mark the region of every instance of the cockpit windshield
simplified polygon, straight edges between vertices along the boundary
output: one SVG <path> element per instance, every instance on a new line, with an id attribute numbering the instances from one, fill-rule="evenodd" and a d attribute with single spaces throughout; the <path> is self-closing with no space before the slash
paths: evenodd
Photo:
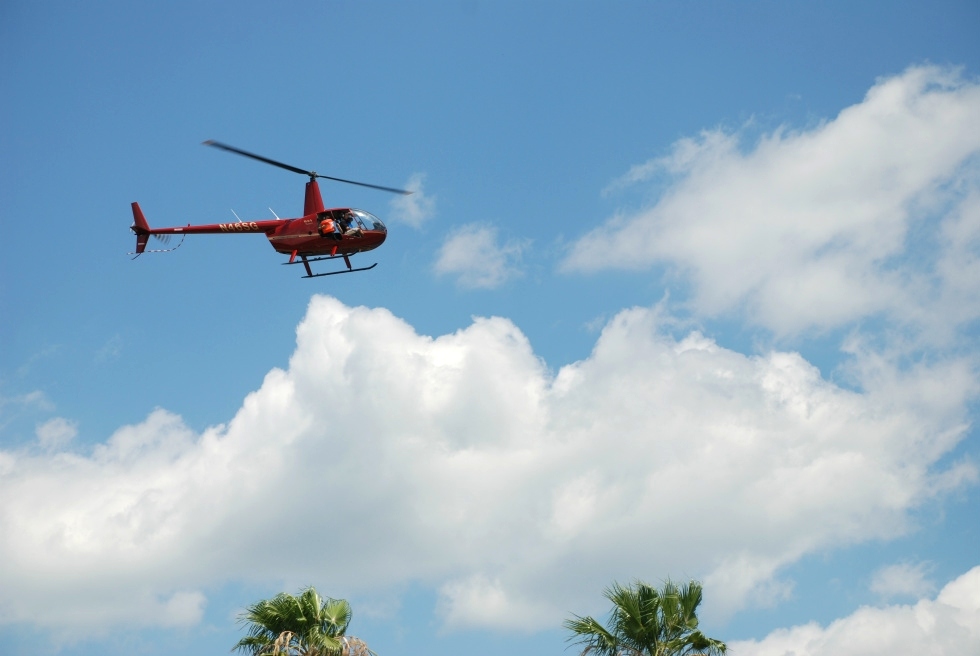
<path id="1" fill-rule="evenodd" d="M 350 211 L 354 216 L 356 221 L 360 226 L 362 230 L 373 230 L 386 232 L 386 228 L 382 221 L 377 217 L 370 213 L 362 210 L 352 208 Z"/>

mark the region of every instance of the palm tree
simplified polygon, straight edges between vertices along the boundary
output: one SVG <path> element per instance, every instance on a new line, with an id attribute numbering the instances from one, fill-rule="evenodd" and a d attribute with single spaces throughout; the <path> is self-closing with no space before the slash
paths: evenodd
<path id="1" fill-rule="evenodd" d="M 323 599 L 312 586 L 302 590 L 297 597 L 287 593 L 281 593 L 270 599 L 260 601 L 248 607 L 240 617 L 240 622 L 248 626 L 248 635 L 240 640 L 233 648 L 254 656 L 376 656 L 361 639 L 345 635 L 352 616 L 351 606 L 346 600 Z"/>
<path id="2" fill-rule="evenodd" d="M 639 580 L 626 588 L 616 582 L 603 593 L 613 604 L 608 627 L 604 627 L 593 618 L 576 616 L 565 621 L 564 626 L 573 633 L 569 640 L 584 647 L 582 656 L 595 652 L 595 656 L 683 656 L 697 654 L 726 654 L 726 643 L 708 637 L 699 631 L 696 610 L 702 599 L 702 586 L 696 580 L 679 587 L 668 580 L 660 591 Z"/>

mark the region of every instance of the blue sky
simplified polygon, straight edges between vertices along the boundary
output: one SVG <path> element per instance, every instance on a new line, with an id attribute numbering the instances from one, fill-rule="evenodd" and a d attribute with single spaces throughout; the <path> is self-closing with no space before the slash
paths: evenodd
<path id="1" fill-rule="evenodd" d="M 448 1 L 415 3 L 4 3 L 0 16 L 0 530 L 0 636 L 14 653 L 225 653 L 241 634 L 234 617 L 248 602 L 308 584 L 354 604 L 353 631 L 381 654 L 566 653 L 561 620 L 571 614 L 604 614 L 601 592 L 612 581 L 698 578 L 705 583 L 704 628 L 743 654 L 891 653 L 917 643 L 965 654 L 977 648 L 980 531 L 977 327 L 980 313 L 980 9 L 976 3 L 585 3 Z M 379 267 L 362 274 L 304 281 L 259 235 L 191 236 L 174 252 L 131 259 L 130 202 L 139 201 L 152 226 L 223 222 L 300 215 L 304 177 L 199 145 L 210 138 L 328 175 L 418 190 L 407 203 L 379 192 L 322 181 L 325 204 L 366 208 L 388 223 L 386 245 L 360 258 Z M 911 617 L 934 617 L 942 638 Z"/>

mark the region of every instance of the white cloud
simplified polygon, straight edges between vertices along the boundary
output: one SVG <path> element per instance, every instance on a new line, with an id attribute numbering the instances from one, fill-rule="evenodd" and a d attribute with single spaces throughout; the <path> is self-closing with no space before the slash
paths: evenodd
<path id="1" fill-rule="evenodd" d="M 390 202 L 391 219 L 405 223 L 415 228 L 419 228 L 435 214 L 436 197 L 427 195 L 423 189 L 425 174 L 421 173 L 414 173 L 405 184 L 405 189 L 414 192 L 410 195 L 400 195 L 393 198 Z"/>
<path id="2" fill-rule="evenodd" d="M 914 329 L 934 342 L 948 340 L 952 332 L 980 315 L 980 84 L 940 67 L 913 67 L 901 75 L 879 81 L 861 102 L 814 129 L 797 132 L 782 130 L 764 136 L 748 150 L 741 150 L 739 136 L 716 130 L 676 143 L 670 155 L 636 166 L 610 189 L 666 175 L 672 181 L 654 205 L 642 211 L 617 215 L 573 245 L 562 267 L 571 272 L 613 267 L 644 269 L 656 263 L 666 264 L 691 284 L 691 306 L 704 317 L 742 311 L 749 321 L 782 335 L 841 326 L 877 314 Z M 593 246 L 600 235 L 605 246 L 600 253 Z"/>
<path id="3" fill-rule="evenodd" d="M 814 623 L 774 632 L 761 641 L 736 642 L 729 645 L 732 656 L 890 656 L 896 654 L 980 654 L 980 567 L 975 567 L 944 587 L 935 600 L 923 599 L 912 605 L 896 605 L 879 608 L 863 607 L 848 617 L 836 621 L 824 628 Z"/>
<path id="4" fill-rule="evenodd" d="M 0 396 L 0 412 L 5 412 L 8 407 L 18 410 L 28 408 L 46 411 L 50 411 L 54 409 L 54 404 L 47 397 L 43 391 L 35 390 L 24 394 L 18 395 L 10 397 Z"/>
<path id="5" fill-rule="evenodd" d="M 914 564 L 905 562 L 883 567 L 874 573 L 869 589 L 874 593 L 885 599 L 897 597 L 905 597 L 920 598 L 932 593 L 935 589 L 934 583 L 926 577 L 928 573 L 932 568 L 932 564 L 925 562 Z"/>
<path id="6" fill-rule="evenodd" d="M 460 287 L 473 288 L 495 288 L 507 281 L 521 275 L 520 264 L 522 255 L 529 243 L 525 240 L 511 240 L 501 246 L 498 242 L 498 233 L 496 228 L 489 226 L 470 224 L 461 227 L 448 235 L 441 248 L 434 266 L 435 272 L 440 275 L 455 275 Z"/>
<path id="7" fill-rule="evenodd" d="M 454 579 L 441 586 L 438 611 L 442 618 L 445 627 L 463 627 L 495 628 L 505 626 L 514 629 L 533 630 L 547 624 L 551 619 L 552 612 L 546 605 L 530 603 L 523 599 L 513 599 L 498 579 L 490 580 L 483 574 L 475 574 L 462 579 Z"/>
<path id="8" fill-rule="evenodd" d="M 182 591 L 175 593 L 165 602 L 160 610 L 161 622 L 163 626 L 179 627 L 196 625 L 201 620 L 206 602 L 206 597 L 199 591 Z"/>
<path id="9" fill-rule="evenodd" d="M 0 395 L 0 432 L 19 417 L 39 412 L 52 412 L 56 407 L 41 390 L 35 390 L 27 393 L 10 396 Z"/>
<path id="10" fill-rule="evenodd" d="M 96 352 L 95 359 L 96 363 L 103 364 L 118 359 L 124 348 L 124 341 L 120 334 L 115 334 Z"/>
<path id="11" fill-rule="evenodd" d="M 412 582 L 441 590 L 440 612 L 447 628 L 475 625 L 505 627 L 555 626 L 569 612 L 596 613 L 597 592 L 614 579 L 696 576 L 709 583 L 706 613 L 721 613 L 783 597 L 792 583 L 779 580 L 780 568 L 806 554 L 909 531 L 908 513 L 926 501 L 977 482 L 973 464 L 948 458 L 965 433 L 965 407 L 976 393 L 972 370 L 961 361 L 940 359 L 898 371 L 859 351 L 862 392 L 838 388 L 796 353 L 778 352 L 750 357 L 720 347 L 695 331 L 678 340 L 663 327 L 671 322 L 656 309 L 621 311 L 603 330 L 590 357 L 551 374 L 518 328 L 503 318 L 481 319 L 453 334 L 427 338 L 384 309 L 350 308 L 329 297 L 313 297 L 287 370 L 273 369 L 229 423 L 195 434 L 174 414 L 158 409 L 138 425 L 122 427 L 89 454 L 0 451 L 0 620 L 91 631 L 115 624 L 187 624 L 200 616 L 206 590 L 234 580 L 269 581 L 288 589 L 312 582 L 332 595 L 384 594 Z"/>
<path id="12" fill-rule="evenodd" d="M 36 431 L 36 435 L 42 448 L 49 450 L 61 449 L 77 436 L 77 423 L 59 417 L 55 417 L 37 426 Z"/>

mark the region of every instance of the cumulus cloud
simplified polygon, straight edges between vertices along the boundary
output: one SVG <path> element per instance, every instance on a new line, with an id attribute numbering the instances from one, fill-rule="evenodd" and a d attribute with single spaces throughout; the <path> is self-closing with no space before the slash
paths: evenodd
<path id="1" fill-rule="evenodd" d="M 440 587 L 440 599 L 437 610 L 446 627 L 507 627 L 512 629 L 531 630 L 546 626 L 552 618 L 553 611 L 538 600 L 532 601 L 525 598 L 513 598 L 498 579 L 490 580 L 484 574 L 475 574 L 464 578 L 452 580 Z"/>
<path id="2" fill-rule="evenodd" d="M 944 587 L 935 599 L 923 599 L 912 605 L 898 605 L 879 608 L 863 607 L 847 617 L 836 621 L 825 628 L 814 623 L 774 632 L 760 641 L 735 642 L 729 645 L 732 656 L 891 656 L 895 654 L 980 654 L 980 567 L 975 567 Z"/>
<path id="3" fill-rule="evenodd" d="M 405 184 L 405 189 L 414 193 L 407 195 L 400 195 L 393 198 L 390 202 L 390 215 L 393 220 L 405 223 L 415 228 L 419 228 L 435 214 L 436 197 L 427 194 L 423 189 L 423 184 L 425 180 L 425 173 L 414 173 Z"/>
<path id="4" fill-rule="evenodd" d="M 36 431 L 36 435 L 42 448 L 48 450 L 61 449 L 77 436 L 77 423 L 59 417 L 55 417 L 37 426 Z"/>
<path id="5" fill-rule="evenodd" d="M 899 597 L 921 598 L 934 592 L 936 586 L 927 576 L 932 567 L 930 563 L 924 562 L 915 564 L 905 562 L 882 567 L 874 573 L 870 586 L 870 590 L 884 599 Z"/>
<path id="6" fill-rule="evenodd" d="M 925 65 L 877 82 L 862 101 L 813 129 L 793 132 L 784 128 L 763 136 L 746 150 L 739 135 L 715 129 L 677 142 L 670 154 L 635 167 L 609 189 L 656 180 L 669 182 L 655 204 L 641 211 L 620 213 L 573 245 L 563 263 L 564 270 L 586 272 L 614 266 L 640 270 L 663 263 L 690 283 L 692 308 L 706 317 L 741 311 L 752 322 L 782 335 L 839 327 L 868 316 L 884 316 L 936 342 L 948 341 L 954 329 L 980 317 L 980 85 L 950 69 Z M 607 247 L 599 254 L 593 246 L 599 233 Z"/>
<path id="7" fill-rule="evenodd" d="M 614 579 L 696 576 L 710 584 L 706 612 L 728 612 L 786 594 L 779 569 L 806 554 L 864 540 L 883 539 L 909 531 L 909 513 L 924 502 L 977 482 L 976 466 L 949 456 L 965 434 L 965 407 L 976 393 L 972 370 L 959 360 L 939 360 L 898 371 L 869 360 L 861 392 L 838 387 L 796 353 L 778 351 L 751 357 L 727 350 L 697 332 L 676 336 L 662 310 L 637 308 L 621 312 L 605 326 L 590 357 L 551 373 L 513 322 L 483 317 L 453 334 L 427 337 L 384 309 L 351 308 L 330 297 L 316 296 L 297 331 L 297 345 L 287 370 L 273 369 L 228 423 L 195 434 L 174 413 L 157 409 L 139 424 L 123 427 L 89 452 L 0 451 L 0 621 L 94 630 L 97 626 L 188 623 L 199 619 L 207 588 L 231 581 L 268 581 L 289 588 L 312 582 L 336 595 L 388 594 L 411 581 L 440 591 L 439 612 L 447 628 L 472 626 L 530 628 L 555 625 L 569 612 L 596 613 L 597 592 Z"/>
<path id="8" fill-rule="evenodd" d="M 0 393 L 0 431 L 21 417 L 41 412 L 50 412 L 54 410 L 55 406 L 43 391 L 36 390 L 25 393 L 8 396 Z"/>
<path id="9" fill-rule="evenodd" d="M 456 275 L 459 286 L 469 288 L 495 288 L 507 281 L 521 275 L 521 257 L 529 242 L 525 240 L 511 240 L 504 244 L 500 245 L 497 228 L 485 225 L 472 224 L 463 226 L 449 234 L 441 247 L 434 266 L 435 272 L 440 275 Z"/>

